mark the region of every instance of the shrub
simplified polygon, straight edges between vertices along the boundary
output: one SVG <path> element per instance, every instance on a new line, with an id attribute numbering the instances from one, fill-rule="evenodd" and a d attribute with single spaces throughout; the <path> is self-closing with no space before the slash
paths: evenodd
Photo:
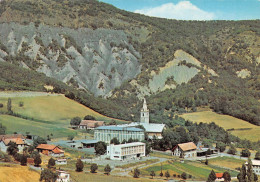
<path id="1" fill-rule="evenodd" d="M 96 173 L 97 168 L 98 170 L 98 165 L 94 163 L 92 164 L 91 165 L 91 173 Z"/>
<path id="2" fill-rule="evenodd" d="M 133 177 L 135 178 L 139 178 L 140 172 L 141 171 L 137 168 L 134 169 L 134 173 Z"/>
<path id="3" fill-rule="evenodd" d="M 82 159 L 78 159 L 76 165 L 76 171 L 79 172 L 83 171 L 84 165 L 82 161 L 80 160 Z"/>

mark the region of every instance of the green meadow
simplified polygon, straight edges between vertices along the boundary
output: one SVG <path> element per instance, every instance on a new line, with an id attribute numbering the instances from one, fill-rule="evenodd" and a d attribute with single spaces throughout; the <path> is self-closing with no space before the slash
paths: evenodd
<path id="1" fill-rule="evenodd" d="M 22 97 L 10 97 L 12 102 L 12 111 L 22 116 L 23 117 L 16 117 L 8 115 L 0 115 L 0 123 L 7 127 L 7 133 L 20 132 L 24 133 L 28 132 L 44 137 L 48 135 L 53 134 L 53 138 L 66 137 L 70 135 L 77 135 L 78 132 L 69 128 L 70 124 L 70 120 L 74 117 L 80 117 L 83 119 L 84 116 L 89 115 L 94 116 L 98 120 L 109 122 L 113 119 L 100 114 L 91 109 L 61 95 L 42 96 Z M 0 111 L 0 112 L 5 113 L 7 110 L 7 97 L 0 97 L 0 103 L 4 104 Z M 125 121 L 115 120 L 118 122 L 123 122 Z M 23 106 L 20 106 L 20 103 L 23 103 Z"/>

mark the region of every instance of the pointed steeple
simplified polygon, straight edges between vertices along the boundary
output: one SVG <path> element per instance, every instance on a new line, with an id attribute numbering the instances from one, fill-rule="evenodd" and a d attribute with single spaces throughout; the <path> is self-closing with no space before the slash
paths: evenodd
<path id="1" fill-rule="evenodd" d="M 141 112 L 140 115 L 141 113 L 140 122 L 143 123 L 149 123 L 149 111 L 147 107 L 146 99 L 144 97 L 143 108 L 142 107 Z"/>
<path id="2" fill-rule="evenodd" d="M 148 111 L 147 104 L 146 103 L 146 99 L 144 98 L 143 106 L 142 111 Z"/>

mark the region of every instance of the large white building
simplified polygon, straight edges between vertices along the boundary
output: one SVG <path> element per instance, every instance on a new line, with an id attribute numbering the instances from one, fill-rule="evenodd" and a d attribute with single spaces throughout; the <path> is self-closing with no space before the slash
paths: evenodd
<path id="1" fill-rule="evenodd" d="M 110 126 L 102 126 L 95 128 L 94 135 L 94 139 L 98 141 L 102 141 L 106 143 L 110 143 L 110 142 L 113 138 L 117 138 L 120 143 L 124 140 L 128 141 L 131 137 L 134 141 L 135 140 L 141 141 L 144 140 L 144 130 L 139 128 L 129 127 L 124 126 L 120 125 L 112 125 Z"/>
<path id="2" fill-rule="evenodd" d="M 132 142 L 134 143 L 129 143 L 116 145 L 112 144 L 108 146 L 107 147 L 107 154 L 111 160 L 118 160 L 133 159 L 137 159 L 141 157 L 145 156 L 145 143 L 139 142 Z"/>
<path id="3" fill-rule="evenodd" d="M 260 160 L 252 160 L 252 163 L 253 171 L 256 175 L 260 175 Z M 246 165 L 248 165 L 248 162 L 246 162 Z"/>

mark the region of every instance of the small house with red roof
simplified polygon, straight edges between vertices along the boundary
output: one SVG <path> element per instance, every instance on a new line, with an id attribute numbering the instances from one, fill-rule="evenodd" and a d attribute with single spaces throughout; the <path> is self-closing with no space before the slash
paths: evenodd
<path id="1" fill-rule="evenodd" d="M 196 158 L 197 156 L 197 147 L 193 142 L 189 142 L 187 143 L 183 143 L 176 145 L 173 149 L 173 155 L 176 156 L 180 157 L 181 158 Z"/>
<path id="2" fill-rule="evenodd" d="M 10 143 L 11 142 L 15 143 L 17 146 L 19 151 L 17 152 L 22 152 L 25 146 L 27 146 L 27 144 L 24 136 L 20 134 L 14 134 L 10 135 L 0 135 L 0 150 L 4 152 L 6 152 L 8 147 Z"/>
<path id="3" fill-rule="evenodd" d="M 216 175 L 216 179 L 222 179 L 223 177 L 223 173 L 215 173 Z"/>
<path id="4" fill-rule="evenodd" d="M 39 144 L 36 148 L 37 150 L 43 154 L 55 157 L 63 157 L 64 155 L 64 151 L 57 146 L 55 145 L 43 144 Z"/>

